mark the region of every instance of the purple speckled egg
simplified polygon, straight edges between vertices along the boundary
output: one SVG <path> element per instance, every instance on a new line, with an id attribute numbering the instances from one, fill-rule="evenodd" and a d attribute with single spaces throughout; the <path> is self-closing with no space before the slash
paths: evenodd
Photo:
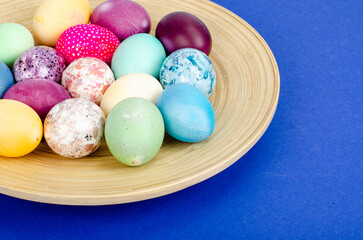
<path id="1" fill-rule="evenodd" d="M 50 81 L 43 79 L 29 79 L 15 84 L 7 90 L 4 96 L 4 99 L 11 99 L 16 100 L 22 102 L 26 104 L 32 108 L 37 112 L 41 119 L 44 119 L 49 111 L 58 103 L 67 99 L 71 98 L 70 94 L 66 90 L 66 89 L 59 84 L 55 82 Z"/>
<path id="2" fill-rule="evenodd" d="M 163 45 L 168 55 L 177 50 L 184 48 L 194 48 L 203 52 L 207 55 L 211 52 L 212 44 L 212 40 L 211 35 L 206 25 L 196 16 L 190 13 L 184 12 L 172 12 L 161 19 L 156 28 L 155 36 L 158 38 Z"/>
<path id="3" fill-rule="evenodd" d="M 73 98 L 64 101 L 54 106 L 48 114 L 44 121 L 44 136 L 48 145 L 55 153 L 68 158 L 80 158 L 89 155 L 98 149 L 101 144 L 103 137 L 105 122 L 105 116 L 100 107 L 94 103 L 84 99 L 78 98 Z"/>
<path id="4" fill-rule="evenodd" d="M 45 46 L 36 46 L 24 52 L 15 62 L 13 68 L 14 77 L 16 82 L 20 82 L 24 80 L 29 79 L 39 78 L 48 80 L 56 82 L 60 82 L 62 77 L 62 73 L 66 67 L 66 62 L 64 57 L 58 52 L 53 48 Z"/>
<path id="5" fill-rule="evenodd" d="M 116 35 L 121 42 L 132 35 L 139 33 L 150 33 L 151 23 L 150 17 L 146 10 L 139 4 L 133 1 L 127 0 L 109 0 L 102 3 L 96 7 L 92 13 L 91 18 L 91 23 L 97 25 L 101 26 L 108 29 Z"/>

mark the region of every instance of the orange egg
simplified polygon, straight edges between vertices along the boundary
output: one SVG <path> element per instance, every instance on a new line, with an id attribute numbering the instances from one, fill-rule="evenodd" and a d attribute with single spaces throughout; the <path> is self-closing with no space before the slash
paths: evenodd
<path id="1" fill-rule="evenodd" d="M 41 119 L 33 109 L 24 103 L 13 100 L 1 99 L 0 102 L 0 156 L 11 157 L 18 157 L 23 156 L 33 151 L 39 144 L 42 138 L 43 132 L 43 127 Z"/>

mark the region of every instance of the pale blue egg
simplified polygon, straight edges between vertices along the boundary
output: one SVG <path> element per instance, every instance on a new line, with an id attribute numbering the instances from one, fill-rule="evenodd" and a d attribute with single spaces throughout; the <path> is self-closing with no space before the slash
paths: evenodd
<path id="1" fill-rule="evenodd" d="M 0 99 L 4 97 L 3 96 L 8 89 L 14 84 L 14 79 L 11 71 L 6 64 L 4 64 L 1 60 L 0 63 Z"/>
<path id="2" fill-rule="evenodd" d="M 213 65 L 209 58 L 202 52 L 196 49 L 190 48 L 184 48 L 174 52 L 166 58 L 161 68 L 160 73 L 160 81 L 163 87 L 166 88 L 172 85 L 180 83 L 185 83 L 196 87 L 204 93 L 208 98 L 212 93 L 216 84 L 216 73 Z"/>
<path id="3" fill-rule="evenodd" d="M 178 140 L 185 142 L 200 142 L 209 138 L 213 133 L 215 126 L 215 113 L 212 105 L 208 99 L 200 90 L 193 86 L 186 84 L 175 84 L 165 89 L 158 99 L 156 104 L 160 111 L 163 117 L 165 125 L 165 130 L 169 135 Z"/>

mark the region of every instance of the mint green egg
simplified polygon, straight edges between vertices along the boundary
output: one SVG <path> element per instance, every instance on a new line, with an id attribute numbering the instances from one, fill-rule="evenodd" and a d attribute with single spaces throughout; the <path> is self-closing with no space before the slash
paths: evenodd
<path id="1" fill-rule="evenodd" d="M 145 73 L 153 76 L 158 79 L 160 70 L 163 63 L 166 57 L 165 49 L 159 40 L 153 36 L 149 34 L 143 33 L 133 35 L 122 42 L 114 53 L 111 65 L 112 71 L 114 72 L 116 79 L 128 74 L 133 73 Z"/>
<path id="2" fill-rule="evenodd" d="M 34 47 L 34 40 L 32 35 L 28 29 L 21 25 L 16 23 L 5 23 L 0 25 L 0 61 L 4 62 L 7 66 L 12 67 L 15 61 L 22 53 L 31 48 Z"/>
<path id="3" fill-rule="evenodd" d="M 151 101 L 137 97 L 133 97 L 121 101 L 112 108 L 106 120 L 105 129 L 105 137 L 107 145 L 112 155 L 118 160 L 124 164 L 130 166 L 139 166 L 151 161 L 160 149 L 162 145 L 165 133 L 165 130 L 163 118 L 159 110 Z"/>

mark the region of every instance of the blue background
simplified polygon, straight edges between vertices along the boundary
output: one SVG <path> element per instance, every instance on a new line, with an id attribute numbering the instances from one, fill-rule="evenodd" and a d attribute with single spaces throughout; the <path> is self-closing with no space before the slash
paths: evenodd
<path id="1" fill-rule="evenodd" d="M 130 204 L 96 207 L 76 207 L 41 204 L 0 195 L 0 239 L 233 239 L 363 239 L 363 196 L 362 192 L 363 150 L 362 95 L 363 91 L 362 26 L 362 1 L 338 1 L 328 0 L 303 1 L 281 0 L 249 0 L 239 1 L 213 0 L 217 3 L 236 13 L 258 31 L 270 46 L 277 60 L 281 76 L 280 102 L 274 119 L 262 139 L 243 157 L 228 169 L 201 183 L 179 192 L 155 199 Z"/>

